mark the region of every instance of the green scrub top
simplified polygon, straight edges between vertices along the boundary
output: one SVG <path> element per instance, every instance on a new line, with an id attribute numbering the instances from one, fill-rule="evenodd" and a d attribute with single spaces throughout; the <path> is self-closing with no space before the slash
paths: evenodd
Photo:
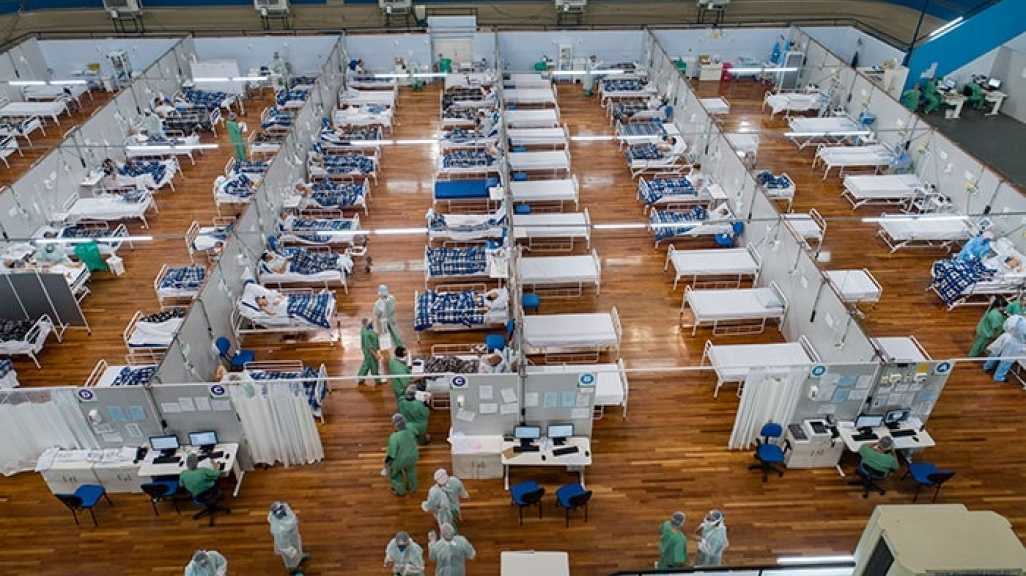
<path id="1" fill-rule="evenodd" d="M 674 529 L 671 522 L 668 520 L 663 522 L 660 528 L 660 539 L 659 543 L 660 557 L 659 561 L 657 565 L 657 569 L 667 569 L 685 567 L 687 560 L 687 548 L 686 537 L 683 532 Z"/>
<path id="2" fill-rule="evenodd" d="M 378 334 L 373 330 L 365 327 L 361 329 L 361 350 L 365 353 L 372 353 L 379 351 L 380 347 Z"/>
<path id="3" fill-rule="evenodd" d="M 882 453 L 875 450 L 870 444 L 865 444 L 859 448 L 859 454 L 863 464 L 878 471 L 888 473 L 897 470 L 899 466 L 896 458 L 891 453 Z"/>
<path id="4" fill-rule="evenodd" d="M 393 431 L 388 441 L 386 455 L 392 458 L 391 466 L 395 469 L 404 469 L 412 467 L 417 463 L 419 456 L 419 451 L 416 439 L 413 433 L 407 429 Z"/>
<path id="5" fill-rule="evenodd" d="M 412 378 L 402 376 L 407 376 L 411 373 L 409 367 L 402 361 L 393 357 L 389 359 L 389 372 L 391 376 L 390 382 L 396 397 L 397 401 L 404 396 L 406 388 Z"/>
<path id="6" fill-rule="evenodd" d="M 399 413 L 403 415 L 407 421 L 407 426 L 411 428 L 417 436 L 423 436 L 428 425 L 429 415 L 430 412 L 424 402 L 416 399 L 409 400 L 403 397 L 399 399 L 398 405 Z"/>

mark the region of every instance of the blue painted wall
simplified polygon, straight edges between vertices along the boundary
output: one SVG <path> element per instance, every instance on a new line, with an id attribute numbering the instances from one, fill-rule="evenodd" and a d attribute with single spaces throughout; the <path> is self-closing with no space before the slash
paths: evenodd
<path id="1" fill-rule="evenodd" d="M 969 18 L 950 30 L 916 47 L 908 64 L 910 72 L 906 84 L 905 89 L 922 80 L 922 74 L 936 63 L 937 66 L 933 76 L 940 78 L 1026 32 L 1026 0 L 1004 0 Z"/>

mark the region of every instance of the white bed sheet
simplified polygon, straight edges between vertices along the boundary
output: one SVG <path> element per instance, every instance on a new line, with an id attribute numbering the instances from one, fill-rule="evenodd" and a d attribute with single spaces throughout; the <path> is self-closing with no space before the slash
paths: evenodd
<path id="1" fill-rule="evenodd" d="M 509 79 L 506 83 L 513 86 L 518 89 L 529 88 L 537 88 L 551 86 L 551 80 L 537 73 L 511 73 Z"/>
<path id="2" fill-rule="evenodd" d="M 782 343 L 722 345 L 713 344 L 708 350 L 708 356 L 721 382 L 743 382 L 751 369 L 765 367 L 802 366 L 813 364 L 817 361 L 811 357 L 800 342 Z"/>
<path id="3" fill-rule="evenodd" d="M 694 312 L 697 320 L 704 322 L 719 320 L 741 320 L 771 318 L 779 318 L 784 315 L 785 309 L 773 289 L 766 287 L 754 288 L 718 290 L 688 290 L 685 295 L 689 305 Z"/>
<path id="4" fill-rule="evenodd" d="M 624 398 L 624 383 L 621 377 L 620 367 L 614 363 L 602 363 L 598 364 L 571 364 L 531 365 L 527 366 L 527 374 L 538 374 L 569 373 L 573 374 L 592 373 L 596 375 L 595 395 L 594 404 L 600 406 L 615 406 L 622 405 Z"/>
<path id="5" fill-rule="evenodd" d="M 923 362 L 927 362 L 931 359 L 924 355 L 914 339 L 910 337 L 881 337 L 873 339 L 886 354 L 897 362 L 904 363 Z"/>
<path id="6" fill-rule="evenodd" d="M 532 128 L 510 129 L 506 132 L 512 146 L 531 146 L 550 145 L 555 146 L 562 145 L 567 146 L 567 134 L 563 127 L 553 127 L 551 128 Z"/>
<path id="7" fill-rule="evenodd" d="M 78 100 L 87 93 L 89 87 L 85 84 L 67 84 L 65 85 L 29 86 L 23 87 L 23 95 L 27 101 L 49 101 L 64 97 L 69 97 L 75 100 Z"/>
<path id="8" fill-rule="evenodd" d="M 809 240 L 822 240 L 823 231 L 812 217 L 806 214 L 789 213 L 783 215 L 795 232 L 802 238 Z"/>
<path id="9" fill-rule="evenodd" d="M 120 197 L 112 195 L 82 198 L 78 198 L 65 214 L 61 214 L 61 219 L 70 222 L 84 220 L 113 221 L 135 219 L 143 219 L 145 214 L 153 204 L 153 197 L 148 194 L 140 202 L 124 202 Z"/>
<path id="10" fill-rule="evenodd" d="M 511 170 L 516 171 L 549 170 L 566 171 L 570 169 L 570 154 L 564 150 L 558 151 L 545 151 L 513 152 L 509 153 L 509 162 Z"/>
<path id="11" fill-rule="evenodd" d="M 341 269 L 334 269 L 332 270 L 325 270 L 312 274 L 303 274 L 287 271 L 281 274 L 275 273 L 259 273 L 259 281 L 263 284 L 290 284 L 336 282 L 345 283 L 345 276 Z"/>
<path id="12" fill-rule="evenodd" d="M 710 115 L 727 115 L 730 111 L 730 103 L 724 97 L 716 97 L 714 98 L 707 98 L 699 99 L 702 105 Z"/>
<path id="13" fill-rule="evenodd" d="M 352 106 L 355 105 L 378 105 L 391 107 L 395 107 L 396 93 L 390 90 L 347 90 L 340 93 L 339 100 L 340 105 Z"/>
<path id="14" fill-rule="evenodd" d="M 751 254 L 747 248 L 729 248 L 727 249 L 676 250 L 668 254 L 668 258 L 673 265 L 676 279 L 690 277 L 738 275 L 757 275 L 760 269 L 760 265 Z"/>
<path id="15" fill-rule="evenodd" d="M 577 205 L 578 197 L 578 183 L 575 177 L 562 179 L 546 180 L 512 181 L 510 185 L 512 200 L 517 203 L 572 201 Z"/>
<path id="16" fill-rule="evenodd" d="M 764 99 L 764 105 L 768 104 L 771 108 L 771 116 L 775 115 L 781 112 L 802 112 L 821 108 L 825 103 L 820 93 L 814 93 L 795 92 L 789 93 L 767 94 Z"/>
<path id="17" fill-rule="evenodd" d="M 618 347 L 619 343 L 612 315 L 606 311 L 602 313 L 590 313 L 543 315 L 524 315 L 524 336 L 526 347 L 537 350 L 550 350 L 564 348 L 603 347 Z"/>
<path id="18" fill-rule="evenodd" d="M 537 88 L 523 88 L 519 87 L 503 91 L 503 97 L 506 103 L 511 104 L 556 104 L 556 95 L 551 86 Z"/>
<path id="19" fill-rule="evenodd" d="M 334 128 L 349 126 L 372 126 L 379 125 L 387 127 L 391 127 L 393 118 L 393 109 L 389 108 L 376 112 L 371 112 L 365 107 L 349 107 L 344 109 L 334 110 L 332 118 Z"/>
<path id="20" fill-rule="evenodd" d="M 824 146 L 817 151 L 816 162 L 822 162 L 825 166 L 824 178 L 829 172 L 831 168 L 838 167 L 842 168 L 849 167 L 883 167 L 889 165 L 894 156 L 885 145 L 876 144 L 863 146 Z"/>
<path id="21" fill-rule="evenodd" d="M 494 81 L 494 72 L 482 72 L 460 73 L 452 72 L 445 75 L 445 90 L 450 90 L 463 88 L 467 88 L 491 85 Z"/>
<path id="22" fill-rule="evenodd" d="M 509 128 L 543 128 L 558 127 L 559 123 L 559 116 L 556 109 L 547 108 L 539 110 L 508 110 L 503 113 L 503 117 Z"/>
<path id="23" fill-rule="evenodd" d="M 791 132 L 798 133 L 803 136 L 852 136 L 871 132 L 864 129 L 852 119 L 845 116 L 813 118 L 799 117 L 790 119 Z"/>
<path id="24" fill-rule="evenodd" d="M 546 238 L 587 238 L 591 235 L 586 212 L 566 213 L 513 214 L 513 231 L 515 239 Z"/>
<path id="25" fill-rule="evenodd" d="M 520 259 L 519 266 L 521 284 L 537 286 L 556 284 L 579 283 L 595 283 L 599 281 L 600 271 L 594 255 L 587 255 L 538 257 L 528 257 Z"/>
<path id="26" fill-rule="evenodd" d="M 841 294 L 844 301 L 849 303 L 868 302 L 878 302 L 882 292 L 879 285 L 868 271 L 861 269 L 852 269 L 850 270 L 836 270 L 826 271 L 827 276 Z"/>
<path id="27" fill-rule="evenodd" d="M 44 116 L 53 119 L 56 124 L 60 125 L 59 115 L 68 111 L 67 104 L 64 100 L 58 100 L 54 101 L 34 102 L 12 102 L 0 108 L 0 117 L 15 117 Z"/>
<path id="28" fill-rule="evenodd" d="M 892 238 L 899 241 L 954 241 L 971 238 L 971 233 L 968 221 L 964 219 L 954 218 L 921 218 L 895 217 L 893 218 L 884 218 L 879 221 L 880 227 Z"/>
<path id="29" fill-rule="evenodd" d="M 175 335 L 182 324 L 185 318 L 172 318 L 158 323 L 137 321 L 127 343 L 129 347 L 161 347 L 165 348 L 169 346 L 173 340 Z"/>
<path id="30" fill-rule="evenodd" d="M 857 201 L 904 200 L 913 197 L 917 190 L 922 189 L 925 185 L 919 177 L 914 174 L 894 174 L 892 175 L 867 175 L 845 176 L 844 181 L 845 190 Z"/>

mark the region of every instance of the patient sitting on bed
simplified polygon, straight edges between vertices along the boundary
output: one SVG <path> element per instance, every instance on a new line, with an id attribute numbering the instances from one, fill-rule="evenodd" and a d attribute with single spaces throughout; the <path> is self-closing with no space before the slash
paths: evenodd
<path id="1" fill-rule="evenodd" d="M 495 374 L 509 372 L 509 367 L 505 358 L 501 352 L 493 352 L 480 357 L 478 372 L 485 374 Z"/>

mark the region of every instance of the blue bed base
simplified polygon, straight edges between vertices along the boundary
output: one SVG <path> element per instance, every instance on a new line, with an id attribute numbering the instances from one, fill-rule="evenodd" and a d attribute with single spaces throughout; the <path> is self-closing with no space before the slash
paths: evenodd
<path id="1" fill-rule="evenodd" d="M 434 187 L 434 200 L 444 200 L 489 199 L 489 188 L 494 187 L 499 185 L 499 178 L 494 177 L 483 179 L 475 179 L 440 181 L 436 181 Z"/>

